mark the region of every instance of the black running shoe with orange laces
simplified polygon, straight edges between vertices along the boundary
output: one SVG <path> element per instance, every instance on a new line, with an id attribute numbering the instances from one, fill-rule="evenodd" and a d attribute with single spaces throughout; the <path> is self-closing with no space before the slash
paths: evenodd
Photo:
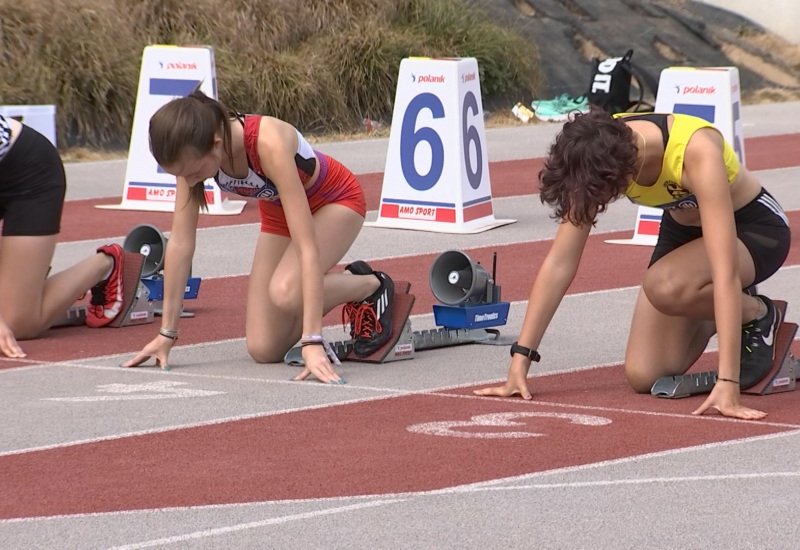
<path id="1" fill-rule="evenodd" d="M 358 302 L 348 302 L 343 305 L 342 314 L 342 325 L 350 327 L 349 331 L 351 341 L 354 340 L 355 327 L 356 321 L 356 314 L 361 304 Z M 345 266 L 345 270 L 356 275 L 369 275 L 374 274 L 374 270 L 365 261 L 357 260 Z"/>
<path id="2" fill-rule="evenodd" d="M 381 282 L 380 286 L 374 293 L 361 303 L 356 305 L 352 312 L 353 320 L 354 353 L 359 357 L 367 357 L 381 347 L 390 339 L 392 332 L 391 308 L 394 295 L 394 283 L 388 275 L 382 272 L 377 271 L 373 273 Z"/>

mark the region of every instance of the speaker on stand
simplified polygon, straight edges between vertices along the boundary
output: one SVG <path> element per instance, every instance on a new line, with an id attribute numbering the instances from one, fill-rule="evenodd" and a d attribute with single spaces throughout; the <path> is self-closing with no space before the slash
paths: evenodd
<path id="1" fill-rule="evenodd" d="M 442 304 L 434 304 L 434 317 L 437 325 L 449 328 L 482 328 L 506 324 L 510 303 L 501 301 L 501 287 L 495 284 L 496 266 L 496 252 L 493 256 L 493 267 L 491 276 L 483 266 L 475 262 L 466 254 L 457 250 L 448 250 L 437 257 L 430 270 L 429 277 L 430 287 L 434 296 Z"/>
<path id="2" fill-rule="evenodd" d="M 147 287 L 150 293 L 150 299 L 159 304 L 155 308 L 155 315 L 162 315 L 163 311 L 161 304 L 163 300 L 163 273 L 166 249 L 168 240 L 158 228 L 150 224 L 141 224 L 132 228 L 126 236 L 123 243 L 123 250 L 130 252 L 137 252 L 145 256 L 142 272 L 142 281 Z M 185 289 L 184 300 L 197 298 L 201 279 L 197 277 L 192 277 L 191 268 Z M 193 317 L 195 313 L 182 310 L 181 317 Z"/>
<path id="3" fill-rule="evenodd" d="M 131 229 L 124 239 L 123 248 L 126 251 L 139 253 L 145 256 L 142 272 L 142 278 L 150 277 L 160 273 L 163 270 L 167 239 L 159 229 L 152 225 L 148 224 L 141 224 Z"/>

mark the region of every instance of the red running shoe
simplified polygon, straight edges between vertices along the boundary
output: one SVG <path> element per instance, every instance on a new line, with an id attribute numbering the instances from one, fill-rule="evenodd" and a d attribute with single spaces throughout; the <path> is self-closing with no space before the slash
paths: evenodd
<path id="1" fill-rule="evenodd" d="M 125 252 L 119 244 L 111 244 L 100 247 L 96 250 L 112 257 L 114 263 L 111 274 L 107 279 L 96 284 L 91 290 L 92 297 L 88 308 L 86 322 L 89 327 L 96 328 L 106 326 L 120 326 L 132 305 L 136 295 L 144 261 L 144 256 L 137 253 Z"/>

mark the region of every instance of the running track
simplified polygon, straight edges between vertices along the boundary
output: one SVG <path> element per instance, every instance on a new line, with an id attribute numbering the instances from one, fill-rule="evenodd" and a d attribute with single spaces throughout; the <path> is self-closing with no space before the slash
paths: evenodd
<path id="1" fill-rule="evenodd" d="M 535 378 L 534 402 L 470 397 L 472 388 L 501 377 L 508 362 L 506 347 L 470 346 L 421 353 L 412 361 L 386 366 L 348 368 L 346 389 L 285 382 L 288 367 L 279 366 L 277 380 L 268 367 L 252 366 L 243 353 L 246 276 L 204 279 L 199 298 L 190 307 L 198 316 L 182 321 L 181 345 L 196 358 L 166 373 L 153 369 L 120 370 L 111 365 L 139 349 L 153 335 L 153 325 L 116 329 L 61 328 L 24 345 L 28 360 L 0 360 L 0 394 L 8 398 L 7 420 L 18 423 L 0 447 L 0 519 L 62 517 L 66 526 L 76 514 L 104 514 L 134 510 L 152 511 L 263 502 L 316 502 L 320 499 L 413 494 L 621 460 L 679 449 L 792 432 L 800 427 L 797 392 L 761 398 L 745 396 L 745 403 L 769 410 L 768 422 L 734 422 L 713 415 L 697 418 L 686 415 L 699 404 L 698 398 L 673 402 L 635 394 L 628 389 L 618 363 L 591 370 L 579 370 L 594 363 L 568 365 L 570 371 Z M 651 249 L 647 247 L 611 247 L 603 240 L 631 236 L 628 230 L 591 236 L 579 272 L 568 294 L 576 300 L 638 285 Z M 103 211 L 105 218 L 98 224 L 95 205 L 119 202 L 112 197 L 68 202 L 64 213 L 62 242 L 118 238 L 138 223 L 151 223 L 168 231 L 170 214 Z M 496 251 L 505 301 L 523 302 L 550 243 L 549 239 L 464 249 L 475 260 L 488 265 Z M 92 401 L 87 392 L 103 385 L 155 381 L 167 395 L 173 385 L 202 382 L 216 409 L 203 408 L 200 396 L 178 405 L 176 400 Z M 435 301 L 428 288 L 428 270 L 437 253 L 371 260 L 372 265 L 410 283 L 417 298 L 412 315 L 425 316 Z M 494 162 L 490 167 L 494 198 L 519 197 L 537 204 L 535 181 L 542 159 Z M 760 171 L 799 166 L 800 134 L 746 139 L 748 167 Z M 479 370 L 471 380 L 443 378 L 418 388 L 402 387 L 397 373 L 423 374 L 418 366 L 441 363 L 471 365 L 487 358 L 496 365 L 488 376 Z M 188 526 L 167 521 L 166 535 L 112 531 L 107 546 L 143 541 L 182 542 Z M 202 228 L 257 222 L 257 212 L 251 203 L 240 216 L 201 216 Z M 370 211 L 377 209 L 382 174 L 361 174 Z M 36 526 L 29 521 L 0 523 L 0 543 L 4 532 L 38 540 L 26 528 Z M 203 348 L 213 358 L 219 345 L 232 354 L 228 365 L 203 368 Z M 208 544 L 225 540 L 225 534 L 264 529 L 267 524 L 208 531 Z M 784 269 L 800 265 L 800 249 L 794 244 Z M 707 353 L 695 369 L 714 369 L 715 353 Z M 338 324 L 339 309 L 326 316 L 326 327 Z M 793 226 L 800 226 L 800 209 L 787 212 Z M 414 239 L 414 232 L 397 232 L 398 238 Z M 261 384 L 255 394 L 249 386 L 265 380 L 275 384 Z M 75 405 L 75 396 L 85 396 L 87 405 Z M 593 346 L 590 337 L 575 348 Z M 514 305 L 519 319 L 525 304 Z M 253 400 L 275 401 L 274 408 Z M 448 249 L 447 236 L 442 236 L 442 250 Z M 313 456 L 313 472 L 304 467 Z M 87 539 L 75 547 L 92 547 Z"/>

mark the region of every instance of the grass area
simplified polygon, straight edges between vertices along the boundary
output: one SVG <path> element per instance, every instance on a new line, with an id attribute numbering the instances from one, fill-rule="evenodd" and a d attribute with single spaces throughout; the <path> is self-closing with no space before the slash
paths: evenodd
<path id="1" fill-rule="evenodd" d="M 220 100 L 241 112 L 270 114 L 291 122 L 308 136 L 358 135 L 362 118 L 390 120 L 400 60 L 410 56 L 474 57 L 478 59 L 484 104 L 500 97 L 534 96 L 542 77 L 537 55 L 517 56 L 518 51 L 536 52 L 536 47 L 520 36 L 489 22 L 477 0 L 285 0 L 195 0 L 189 3 L 176 0 L 22 0 L 0 3 L 0 104 L 55 104 L 57 108 L 57 131 L 60 147 L 76 158 L 93 150 L 125 151 L 130 134 L 142 51 L 148 44 L 211 44 L 215 52 Z"/>
<path id="2" fill-rule="evenodd" d="M 60 154 L 64 162 L 86 162 L 127 159 L 128 149 L 99 149 L 78 146 L 61 148 Z M 348 132 L 324 132 L 305 136 L 312 145 L 318 143 L 348 141 L 388 138 L 390 134 L 390 124 L 386 123 L 379 128 L 369 132 L 360 127 Z M 552 124 L 534 119 L 527 123 L 522 122 L 512 114 L 510 110 L 497 110 L 487 114 L 484 124 L 485 128 L 491 128 L 528 125 L 533 124 Z"/>

